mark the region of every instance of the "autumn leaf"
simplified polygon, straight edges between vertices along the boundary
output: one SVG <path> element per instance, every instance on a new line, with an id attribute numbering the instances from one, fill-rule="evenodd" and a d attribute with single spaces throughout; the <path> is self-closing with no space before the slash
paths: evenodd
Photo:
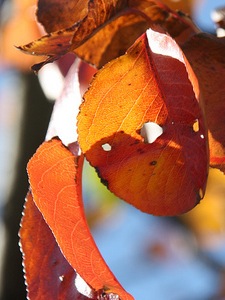
<path id="1" fill-rule="evenodd" d="M 28 164 L 28 169 L 29 179 L 34 200 L 36 204 L 53 233 L 56 240 L 63 254 L 69 263 L 78 273 L 95 291 L 99 296 L 102 293 L 119 295 L 121 300 L 125 300 L 134 299 L 122 287 L 111 272 L 102 257 L 90 233 L 86 220 L 83 207 L 81 191 L 81 175 L 82 171 L 83 157 L 78 155 L 79 148 L 73 145 L 73 153 L 66 148 L 57 138 L 43 144 L 39 148 Z"/>
<path id="2" fill-rule="evenodd" d="M 200 94 L 204 108 L 209 134 L 210 166 L 218 168 L 225 173 L 225 137 L 224 133 L 225 129 L 224 117 L 225 105 L 225 87 L 224 83 L 225 71 L 225 38 L 218 38 L 208 34 L 203 33 L 195 36 L 182 46 L 182 48 L 192 67 L 198 79 L 201 93 Z"/>
<path id="3" fill-rule="evenodd" d="M 182 42 L 197 32 L 199 32 L 198 28 L 194 25 L 190 18 L 180 12 L 179 13 L 172 10 L 160 1 L 142 0 L 130 0 L 125 8 L 116 16 L 102 27 L 99 31 L 82 45 L 74 50 L 77 55 L 83 59 L 99 68 L 111 60 L 125 53 L 138 37 L 142 34 L 150 27 L 154 27 L 155 25 L 159 25 L 167 31 L 173 37 L 180 42 Z"/>
<path id="4" fill-rule="evenodd" d="M 177 1 L 171 0 L 163 0 L 164 5 L 165 4 L 175 11 L 179 10 L 180 11 L 185 12 L 183 13 L 188 13 L 190 16 L 192 13 L 192 9 L 195 4 L 195 1 L 193 0 L 181 0 Z"/>
<path id="5" fill-rule="evenodd" d="M 68 52 L 74 52 L 81 58 L 86 61 L 99 67 L 122 54 L 131 46 L 136 39 L 150 27 L 158 24 L 168 31 L 172 37 L 181 40 L 186 39 L 198 31 L 197 27 L 193 24 L 191 20 L 183 14 L 171 10 L 160 1 L 138 0 L 123 1 L 119 0 L 113 0 L 107 1 L 95 0 L 93 1 L 76 2 L 72 1 L 69 7 L 66 5 L 68 1 L 49 1 L 40 1 L 38 9 L 38 18 L 44 26 L 46 30 L 49 34 L 39 39 L 24 46 L 17 47 L 21 50 L 29 54 L 36 55 L 45 55 L 49 58 L 44 62 L 33 67 L 35 70 L 39 70 L 45 63 L 54 61 Z M 49 21 L 53 15 L 56 16 Z M 65 8 L 63 6 L 64 2 Z"/>
<path id="6" fill-rule="evenodd" d="M 88 4 L 89 0 L 50 0 L 39 0 L 38 3 L 37 18 L 39 22 L 43 25 L 45 29 L 48 33 L 67 28 L 73 26 L 77 22 L 78 22 L 86 17 L 88 12 Z"/>
<path id="7" fill-rule="evenodd" d="M 20 235 L 20 243 L 23 256 L 23 262 L 25 273 L 29 299 L 35 300 L 46 299 L 74 299 L 81 300 L 90 299 L 78 292 L 75 283 L 76 273 L 64 257 L 61 252 L 50 229 L 44 220 L 42 215 L 33 202 L 32 194 L 30 192 L 27 194 L 25 207 L 21 224 Z"/>
<path id="8" fill-rule="evenodd" d="M 84 96 L 84 100 L 78 118 L 78 133 L 80 146 L 87 159 L 96 169 L 99 175 L 111 191 L 121 198 L 145 212 L 157 215 L 175 215 L 183 213 L 194 207 L 204 195 L 208 169 L 207 154 L 207 137 L 201 110 L 195 96 L 186 68 L 189 69 L 182 52 L 173 39 L 166 35 L 150 30 L 138 39 L 125 55 L 109 63 L 98 72 L 89 89 Z M 152 129 L 149 138 L 144 137 L 144 133 L 150 134 L 146 128 L 149 125 L 158 128 L 161 133 L 155 141 L 151 139 Z"/>
<path id="9" fill-rule="evenodd" d="M 93 1 L 88 1 L 88 10 L 85 9 L 87 2 L 73 6 L 73 9 L 75 9 L 75 14 L 78 14 L 78 17 L 73 17 L 76 22 L 71 26 L 52 32 L 47 35 L 36 41 L 21 47 L 19 49 L 28 53 L 39 55 L 46 55 L 50 58 L 45 62 L 51 62 L 57 59 L 68 52 L 70 52 L 81 44 L 99 29 L 100 26 L 106 22 L 118 12 L 126 3 L 125 1 L 119 1 L 121 0 L 113 1 L 113 0 L 104 2 L 104 3 L 100 0 Z M 49 26 L 48 18 L 46 17 L 42 22 L 47 25 L 47 30 L 53 28 L 57 27 L 61 27 L 60 22 L 58 26 L 54 25 Z M 65 12 L 64 8 L 65 15 L 74 14 L 72 10 Z M 47 8 L 48 4 L 47 1 L 44 5 L 43 10 Z M 43 64 L 34 67 L 37 71 Z M 77 8 L 83 8 L 80 10 Z M 58 10 L 60 11 L 60 7 Z M 39 19 L 41 18 L 39 15 Z"/>

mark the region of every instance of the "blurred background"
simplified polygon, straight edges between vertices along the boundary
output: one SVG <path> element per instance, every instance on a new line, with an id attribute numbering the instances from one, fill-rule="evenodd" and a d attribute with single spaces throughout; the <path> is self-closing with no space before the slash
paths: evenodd
<path id="1" fill-rule="evenodd" d="M 160 218 L 142 213 L 114 196 L 101 184 L 94 170 L 86 162 L 84 173 L 85 178 L 84 193 L 86 211 L 91 230 L 98 246 L 107 263 L 121 283 L 137 300 L 147 300 L 151 299 L 164 300 L 225 300 L 225 179 L 223 174 L 217 170 L 210 170 L 207 191 L 204 201 L 189 213 L 177 218 Z M 47 78 L 55 78 L 50 81 L 44 77 L 34 75 L 30 70 L 31 65 L 38 62 L 37 58 L 25 55 L 16 50 L 14 45 L 21 45 L 40 37 L 42 28 L 37 25 L 34 17 L 36 0 L 0 0 L 0 300 L 21 300 L 26 299 L 26 294 L 23 276 L 21 255 L 18 244 L 19 243 L 18 232 L 24 201 L 28 188 L 26 165 L 29 159 L 38 147 L 44 140 L 54 101 L 61 90 L 63 83 L 63 74 L 67 69 L 67 64 L 71 57 L 64 58 L 63 65 L 62 73 L 54 71 L 53 75 L 48 74 Z M 216 28 L 211 17 L 212 11 L 225 6 L 225 0 L 190 0 L 178 1 L 167 0 L 163 1 L 172 8 L 179 9 L 190 14 L 198 26 L 205 31 L 216 35 Z M 84 66 L 79 77 L 89 77 L 93 72 L 89 68 Z M 82 82 L 84 90 L 87 82 Z"/>

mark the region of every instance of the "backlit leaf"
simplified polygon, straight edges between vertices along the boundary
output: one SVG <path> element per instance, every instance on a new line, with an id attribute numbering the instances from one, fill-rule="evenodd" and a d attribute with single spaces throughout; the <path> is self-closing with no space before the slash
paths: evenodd
<path id="1" fill-rule="evenodd" d="M 24 214 L 21 224 L 20 235 L 20 242 L 23 255 L 23 260 L 29 299 L 35 300 L 48 299 L 60 299 L 58 300 L 71 299 L 84 300 L 88 298 L 78 292 L 75 286 L 76 273 L 64 257 L 61 252 L 50 229 L 44 220 L 42 215 L 34 203 L 31 193 L 29 192 L 26 199 Z"/>
<path id="2" fill-rule="evenodd" d="M 217 38 L 211 35 L 202 33 L 193 37 L 190 41 L 185 44 L 182 48 L 190 63 L 198 79 L 201 93 L 200 94 L 204 107 L 205 115 L 209 132 L 210 163 L 211 167 L 216 167 L 225 172 L 225 124 L 224 120 L 225 104 L 225 38 Z"/>
<path id="3" fill-rule="evenodd" d="M 51 229 L 60 248 L 63 254 L 70 264 L 87 283 L 99 294 L 103 293 L 119 295 L 121 300 L 128 300 L 133 299 L 121 286 L 109 269 L 97 248 L 91 235 L 85 218 L 81 193 L 81 177 L 83 157 L 78 155 L 79 148 L 74 145 L 72 154 L 57 138 L 42 144 L 28 164 L 28 169 L 29 179 L 35 203 L 43 215 L 47 223 Z"/>
<path id="4" fill-rule="evenodd" d="M 84 98 L 78 118 L 78 133 L 80 146 L 87 159 L 96 169 L 103 181 L 108 187 L 115 194 L 143 211 L 157 215 L 174 215 L 183 213 L 194 207 L 204 195 L 206 181 L 208 169 L 207 152 L 207 136 L 204 128 L 203 117 L 186 70 L 191 68 L 186 63 L 182 52 L 173 39 L 166 35 L 150 30 L 134 43 L 125 55 L 109 63 L 98 72 Z M 155 141 L 148 141 L 143 134 L 145 125 L 153 124 L 160 129 Z M 151 131 L 146 133 L 152 135 Z"/>
<path id="5" fill-rule="evenodd" d="M 97 0 L 92 1 L 76 2 L 72 1 L 68 9 L 68 1 L 55 1 L 51 0 L 50 4 L 45 1 L 40 1 L 38 12 L 39 19 L 45 27 L 49 34 L 35 41 L 24 46 L 19 47 L 19 49 L 33 55 L 45 55 L 49 57 L 44 63 L 53 61 L 68 52 L 74 52 L 83 59 L 99 67 L 122 54 L 130 47 L 137 38 L 149 28 L 157 24 L 161 26 L 175 38 L 181 40 L 186 39 L 198 30 L 188 17 L 183 14 L 173 11 L 159 1 L 145 0 L 131 0 L 127 1 L 117 0 L 109 0 L 105 1 Z M 44 64 L 33 66 L 36 71 Z M 49 18 L 55 14 L 55 18 Z M 63 8 L 64 3 L 67 8 Z"/>

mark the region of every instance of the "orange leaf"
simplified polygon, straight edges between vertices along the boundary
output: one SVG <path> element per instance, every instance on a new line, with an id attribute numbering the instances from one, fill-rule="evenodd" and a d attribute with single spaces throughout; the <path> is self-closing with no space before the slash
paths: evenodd
<path id="1" fill-rule="evenodd" d="M 173 39 L 166 35 L 150 30 L 134 43 L 125 55 L 109 63 L 98 72 L 85 96 L 78 119 L 78 133 L 80 146 L 87 159 L 96 169 L 102 179 L 111 191 L 121 198 L 145 212 L 157 215 L 175 215 L 188 211 L 196 205 L 204 194 L 208 169 L 207 148 L 207 140 L 203 122 L 203 117 L 186 70 L 186 63 L 182 52 Z M 144 136 L 144 131 L 148 134 L 148 130 L 143 127 L 153 124 L 156 128 L 160 126 L 163 132 L 153 143 L 150 136 L 150 143 Z M 150 130 L 150 135 L 155 133 Z"/>
<path id="2" fill-rule="evenodd" d="M 209 132 L 210 166 L 218 168 L 225 173 L 225 124 L 224 120 L 225 104 L 225 87 L 224 83 L 225 71 L 225 38 L 217 38 L 208 34 L 200 34 L 195 36 L 182 47 L 184 52 L 188 59 L 198 79 L 200 88 L 200 94 L 204 108 L 205 115 Z"/>
<path id="3" fill-rule="evenodd" d="M 33 42 L 18 48 L 28 54 L 49 56 L 48 60 L 33 67 L 36 71 L 45 63 L 53 61 L 68 52 L 74 52 L 80 57 L 90 63 L 99 67 L 122 54 L 130 47 L 137 38 L 149 28 L 157 24 L 161 26 L 173 36 L 181 41 L 185 40 L 192 35 L 198 30 L 188 17 L 183 14 L 172 11 L 160 1 L 144 0 L 140 1 L 134 0 L 125 1 L 117 0 L 109 0 L 105 1 L 99 0 L 79 2 L 72 1 L 69 6 L 66 0 L 63 1 L 51 0 L 50 4 L 44 0 L 39 3 L 38 15 L 40 20 L 49 34 Z"/>
<path id="4" fill-rule="evenodd" d="M 133 299 L 120 285 L 105 263 L 91 235 L 85 218 L 81 194 L 81 177 L 83 157 L 78 155 L 78 147 L 74 147 L 73 154 L 62 144 L 60 140 L 54 139 L 42 144 L 28 164 L 28 171 L 31 188 L 35 203 L 43 215 L 47 223 L 51 229 L 62 252 L 70 264 L 87 283 L 98 293 L 104 292 L 108 294 L 113 293 L 119 295 L 121 300 L 126 300 Z"/>
<path id="5" fill-rule="evenodd" d="M 33 202 L 32 194 L 29 192 L 26 198 L 26 203 L 24 211 L 24 215 L 22 219 L 20 233 L 20 243 L 23 254 L 23 262 L 25 273 L 29 299 L 35 300 L 46 299 L 73 299 L 82 300 L 89 299 L 77 291 L 75 284 L 76 273 L 63 256 L 59 248 L 51 231 L 44 220 L 42 215 Z"/>

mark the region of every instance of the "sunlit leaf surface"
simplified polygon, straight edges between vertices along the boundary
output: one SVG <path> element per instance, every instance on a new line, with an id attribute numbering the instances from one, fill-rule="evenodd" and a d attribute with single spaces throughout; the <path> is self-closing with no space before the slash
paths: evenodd
<path id="1" fill-rule="evenodd" d="M 207 157 L 207 136 L 204 127 L 203 117 L 186 70 L 186 66 L 183 54 L 175 42 L 169 36 L 149 30 L 147 34 L 138 39 L 125 55 L 109 63 L 97 74 L 85 96 L 78 119 L 78 128 L 79 142 L 82 150 L 89 161 L 96 169 L 102 180 L 115 194 L 143 211 L 157 215 L 176 215 L 187 211 L 194 207 L 204 195 L 208 168 Z M 160 129 L 156 140 L 146 139 L 146 135 L 153 135 L 145 127 L 153 122 Z"/>
<path id="2" fill-rule="evenodd" d="M 35 300 L 44 299 L 73 299 L 82 300 L 89 299 L 77 291 L 75 284 L 76 273 L 64 257 L 61 252 L 50 229 L 44 220 L 42 215 L 36 206 L 33 201 L 32 194 L 29 192 L 27 196 L 26 201 L 23 218 L 21 223 L 20 236 L 21 247 L 23 252 L 23 261 L 26 279 L 28 294 L 29 299 Z"/>
<path id="3" fill-rule="evenodd" d="M 29 179 L 35 203 L 41 212 L 52 231 L 63 254 L 70 264 L 89 285 L 94 289 L 96 293 L 102 293 L 119 295 L 121 300 L 128 300 L 133 299 L 122 287 L 111 272 L 102 257 L 94 242 L 89 230 L 84 213 L 81 195 L 81 176 L 83 159 L 82 156 L 78 156 L 78 147 L 73 146 L 73 153 L 68 150 L 57 138 L 42 144 L 28 164 L 28 169 Z"/>

